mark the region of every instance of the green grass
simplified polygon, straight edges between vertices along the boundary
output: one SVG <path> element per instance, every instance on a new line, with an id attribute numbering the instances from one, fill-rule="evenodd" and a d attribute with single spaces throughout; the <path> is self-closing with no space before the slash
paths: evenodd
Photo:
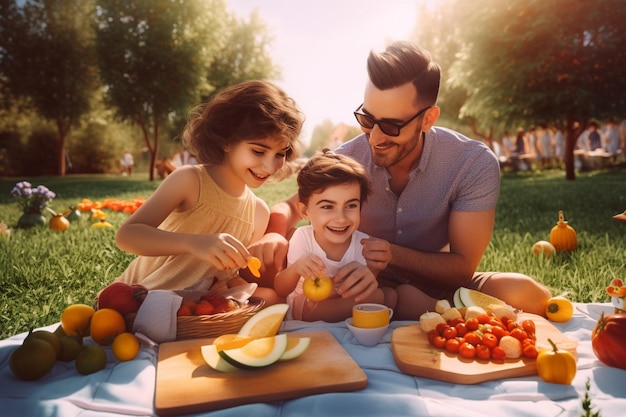
<path id="1" fill-rule="evenodd" d="M 579 174 L 575 181 L 566 181 L 561 171 L 548 171 L 541 174 L 507 174 L 503 177 L 494 235 L 479 270 L 521 272 L 534 277 L 558 294 L 566 292 L 572 300 L 583 302 L 609 301 L 604 289 L 614 277 L 626 278 L 626 225 L 613 220 L 612 216 L 626 210 L 626 186 L 624 182 L 624 170 L 616 170 Z M 0 238 L 0 338 L 6 337 L 59 321 L 62 310 L 71 303 L 92 303 L 96 293 L 107 285 L 125 269 L 134 256 L 117 249 L 114 240 L 114 230 L 93 228 L 88 218 L 72 224 L 69 230 L 58 233 L 45 228 L 14 230 L 20 213 L 9 192 L 15 183 L 24 179 L 0 179 L 0 219 L 13 228 L 10 239 Z M 129 177 L 101 175 L 84 175 L 27 179 L 34 185 L 44 184 L 58 195 L 50 205 L 55 211 L 62 211 L 86 198 L 99 201 L 109 198 L 129 199 L 149 196 L 160 183 L 147 181 L 147 175 L 139 174 Z M 579 249 L 571 254 L 559 254 L 547 260 L 531 254 L 532 244 L 539 240 L 548 240 L 550 231 L 558 219 L 558 210 L 563 210 L 567 221 L 578 233 Z M 291 195 L 295 189 L 294 177 L 279 183 L 265 185 L 256 192 L 271 205 Z M 118 228 L 127 218 L 127 214 L 112 212 L 107 219 Z"/>

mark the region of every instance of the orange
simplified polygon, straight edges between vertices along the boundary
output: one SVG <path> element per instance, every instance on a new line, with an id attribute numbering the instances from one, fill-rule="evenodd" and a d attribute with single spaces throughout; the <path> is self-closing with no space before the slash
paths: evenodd
<path id="1" fill-rule="evenodd" d="M 90 329 L 92 339 L 97 343 L 101 345 L 111 345 L 116 336 L 126 331 L 126 323 L 124 317 L 116 310 L 109 308 L 104 308 L 96 311 L 92 316 Z"/>
<path id="2" fill-rule="evenodd" d="M 90 306 L 83 304 L 74 304 L 67 307 L 63 312 L 61 316 L 61 325 L 65 334 L 84 336 L 88 336 L 89 334 L 90 321 L 94 313 L 94 309 Z"/>
<path id="3" fill-rule="evenodd" d="M 138 353 L 140 349 L 141 345 L 139 341 L 135 335 L 131 333 L 125 332 L 116 336 L 113 342 L 112 346 L 112 350 L 114 355 L 118 360 L 122 361 L 126 361 L 134 359 Z"/>

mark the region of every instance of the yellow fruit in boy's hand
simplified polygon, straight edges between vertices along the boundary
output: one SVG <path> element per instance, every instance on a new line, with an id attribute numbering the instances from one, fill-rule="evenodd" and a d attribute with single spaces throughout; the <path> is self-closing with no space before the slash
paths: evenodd
<path id="1" fill-rule="evenodd" d="M 81 374 L 86 375 L 91 374 L 100 370 L 106 366 L 107 360 L 106 354 L 103 348 L 97 344 L 83 347 L 76 358 L 75 364 L 77 369 Z"/>
<path id="2" fill-rule="evenodd" d="M 61 323 L 63 330 L 66 334 L 84 336 L 89 336 L 90 322 L 95 310 L 92 307 L 85 304 L 74 304 L 67 307 L 63 312 L 61 316 Z"/>
<path id="3" fill-rule="evenodd" d="M 303 291 L 306 297 L 313 301 L 322 301 L 329 297 L 332 293 L 333 289 L 333 283 L 332 279 L 327 276 L 320 274 L 320 276 L 312 278 L 306 278 L 303 283 Z"/>
<path id="4" fill-rule="evenodd" d="M 93 314 L 90 327 L 92 340 L 101 345 L 111 345 L 116 336 L 126 331 L 126 323 L 124 317 L 116 310 L 110 308 L 98 309 L 94 314 Z"/>
<path id="5" fill-rule="evenodd" d="M 118 360 L 122 361 L 126 361 L 134 359 L 138 353 L 140 349 L 141 345 L 138 339 L 135 335 L 131 333 L 126 332 L 120 334 L 116 336 L 112 344 L 112 350 L 114 355 Z"/>

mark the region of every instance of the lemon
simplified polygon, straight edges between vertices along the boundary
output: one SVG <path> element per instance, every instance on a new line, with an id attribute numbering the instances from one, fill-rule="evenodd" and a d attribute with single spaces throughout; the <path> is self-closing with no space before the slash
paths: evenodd
<path id="1" fill-rule="evenodd" d="M 238 334 L 242 336 L 247 336 L 256 339 L 274 336 L 277 334 L 289 307 L 287 304 L 282 303 L 269 306 L 256 313 L 243 325 Z"/>
<path id="2" fill-rule="evenodd" d="M 94 373 L 102 369 L 106 366 L 107 360 L 106 354 L 103 348 L 97 344 L 83 347 L 77 356 L 75 362 L 76 368 L 81 374 L 86 375 Z"/>
<path id="3" fill-rule="evenodd" d="M 17 378 L 22 380 L 33 381 L 39 379 L 49 373 L 52 369 L 56 360 L 56 352 L 52 345 L 43 339 L 37 338 L 32 338 L 29 340 L 25 340 L 23 344 L 13 351 L 10 357 L 10 369 Z"/>
<path id="4" fill-rule="evenodd" d="M 138 353 L 140 349 L 141 345 L 139 341 L 135 335 L 131 333 L 125 332 L 116 336 L 112 344 L 112 350 L 114 355 L 118 360 L 122 361 L 126 361 L 134 359 Z"/>

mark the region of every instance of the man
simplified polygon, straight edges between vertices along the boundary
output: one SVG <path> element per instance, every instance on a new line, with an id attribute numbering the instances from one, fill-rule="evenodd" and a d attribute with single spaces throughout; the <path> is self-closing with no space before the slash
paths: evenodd
<path id="1" fill-rule="evenodd" d="M 355 117 L 365 133 L 337 148 L 336 153 L 349 155 L 365 166 L 372 182 L 372 195 L 363 207 L 360 230 L 374 237 L 363 241 L 363 253 L 369 264 L 390 265 L 378 275 L 379 286 L 393 286 L 398 294 L 398 303 L 394 315 L 395 319 L 418 319 L 421 313 L 434 310 L 436 300 L 444 298 L 451 299 L 455 290 L 462 286 L 477 289 L 495 296 L 524 311 L 543 315 L 546 302 L 551 295 L 548 289 L 527 276 L 515 273 L 474 273 L 492 236 L 499 190 L 500 172 L 497 158 L 484 144 L 447 129 L 434 126 L 440 113 L 436 103 L 440 81 L 440 67 L 432 61 L 428 52 L 408 42 L 399 41 L 392 44 L 382 53 L 371 52 L 367 62 L 369 80 L 366 84 L 363 103 L 355 110 Z M 281 268 L 286 250 L 286 240 L 299 218 L 294 207 L 297 195 L 273 207 L 267 235 L 250 250 L 262 257 L 267 266 Z M 359 280 L 338 284 L 338 292 L 345 297 L 360 293 L 367 283 Z"/>

